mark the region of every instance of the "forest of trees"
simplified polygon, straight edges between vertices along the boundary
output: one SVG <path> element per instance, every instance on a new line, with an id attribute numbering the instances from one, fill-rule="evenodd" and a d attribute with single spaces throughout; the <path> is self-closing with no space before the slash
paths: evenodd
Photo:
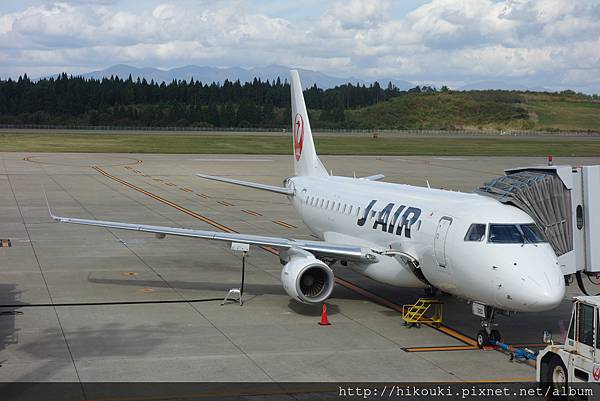
<path id="1" fill-rule="evenodd" d="M 250 83 L 230 82 L 206 84 L 195 80 L 166 83 L 148 82 L 144 79 L 121 78 L 87 79 L 62 74 L 57 77 L 33 81 L 25 75 L 16 80 L 0 80 L 0 124 L 147 127 L 177 126 L 182 127 L 232 127 L 287 128 L 290 124 L 290 92 L 288 83 L 279 79 L 270 82 L 257 79 Z M 347 127 L 344 110 L 372 105 L 406 93 L 390 84 L 384 89 L 377 82 L 369 86 L 348 84 L 325 90 L 314 86 L 304 91 L 307 107 L 314 112 L 313 126 L 324 128 L 340 128 Z M 436 89 L 428 87 L 421 88 L 417 87 L 409 91 L 428 92 Z"/>

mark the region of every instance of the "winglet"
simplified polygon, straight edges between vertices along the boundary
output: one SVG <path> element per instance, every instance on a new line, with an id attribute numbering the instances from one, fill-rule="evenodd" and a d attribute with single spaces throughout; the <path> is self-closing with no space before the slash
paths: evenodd
<path id="1" fill-rule="evenodd" d="M 60 221 L 61 219 L 61 217 L 55 216 L 52 212 L 49 203 L 47 195 L 44 189 L 43 192 L 47 208 L 48 208 L 48 211 L 52 219 L 56 221 Z"/>

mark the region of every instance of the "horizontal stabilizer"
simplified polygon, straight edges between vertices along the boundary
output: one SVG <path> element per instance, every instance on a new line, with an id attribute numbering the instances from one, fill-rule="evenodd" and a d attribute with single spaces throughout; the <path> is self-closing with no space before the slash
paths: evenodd
<path id="1" fill-rule="evenodd" d="M 361 177 L 361 179 L 372 181 L 377 181 L 382 179 L 386 177 L 382 174 L 376 174 L 374 175 L 373 175 L 365 177 Z"/>
<path id="2" fill-rule="evenodd" d="M 292 189 L 288 188 L 269 185 L 239 180 L 216 176 L 207 175 L 201 174 L 195 174 L 199 177 L 211 180 L 223 182 L 238 185 L 252 188 L 262 190 L 278 193 L 290 196 L 294 196 L 294 192 Z"/>

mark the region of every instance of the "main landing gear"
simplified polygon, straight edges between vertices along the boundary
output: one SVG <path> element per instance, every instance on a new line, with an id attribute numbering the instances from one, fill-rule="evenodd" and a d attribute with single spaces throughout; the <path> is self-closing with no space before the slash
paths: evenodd
<path id="1" fill-rule="evenodd" d="M 435 287 L 431 286 L 424 288 L 424 292 L 427 297 L 436 297 L 438 293 L 438 289 Z"/>
<path id="2" fill-rule="evenodd" d="M 480 349 L 486 346 L 495 345 L 498 340 L 499 342 L 502 338 L 499 330 L 495 329 L 498 325 L 494 321 L 496 311 L 493 307 L 484 306 L 485 310 L 484 315 L 481 322 L 482 329 L 478 331 L 476 338 L 477 345 Z M 479 316 L 482 314 L 475 313 Z"/>

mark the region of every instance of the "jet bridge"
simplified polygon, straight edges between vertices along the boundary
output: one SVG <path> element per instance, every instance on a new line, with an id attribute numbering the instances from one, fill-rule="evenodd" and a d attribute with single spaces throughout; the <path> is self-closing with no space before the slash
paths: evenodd
<path id="1" fill-rule="evenodd" d="M 488 182 L 476 189 L 477 193 L 495 198 L 501 202 L 515 206 L 528 213 L 545 233 L 551 246 L 557 255 L 564 274 L 568 275 L 579 272 L 590 274 L 600 273 L 600 166 L 586 166 L 576 167 L 560 165 L 562 166 L 539 166 L 518 168 L 505 170 L 505 176 L 499 177 Z"/>

